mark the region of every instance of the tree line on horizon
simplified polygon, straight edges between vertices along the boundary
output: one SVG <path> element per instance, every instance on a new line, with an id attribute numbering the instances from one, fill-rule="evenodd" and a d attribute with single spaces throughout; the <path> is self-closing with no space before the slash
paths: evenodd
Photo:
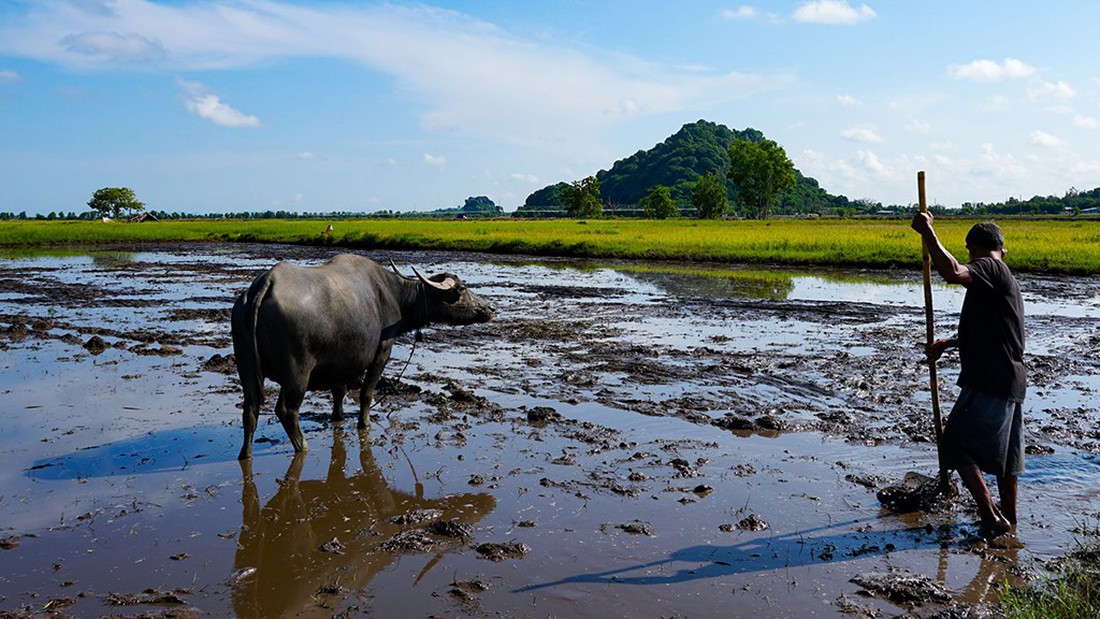
<path id="1" fill-rule="evenodd" d="M 466 219 L 509 216 L 534 218 L 547 217 L 638 217 L 659 218 L 681 217 L 714 218 L 731 216 L 758 219 L 773 216 L 856 216 L 912 213 L 914 204 L 885 206 L 880 202 L 830 194 L 814 179 L 799 172 L 779 145 L 751 127 L 739 132 L 705 119 L 688 124 L 656 146 L 615 162 L 611 168 L 571 183 L 559 182 L 536 190 L 511 214 L 485 196 L 469 196 L 461 207 L 409 212 L 386 210 L 367 212 L 336 211 L 319 213 L 275 210 L 196 214 L 149 209 L 148 214 L 160 219 L 315 219 L 439 217 Z M 1100 188 L 1081 192 L 1072 187 L 1062 196 L 1035 196 L 1027 200 L 1012 197 L 997 203 L 967 202 L 954 209 L 931 204 L 933 213 L 969 216 L 1091 214 L 1100 210 Z M 102 217 L 120 219 L 147 212 L 130 188 L 107 187 L 96 191 L 85 212 L 51 212 L 47 215 L 0 212 L 0 220 L 27 219 L 93 220 Z"/>

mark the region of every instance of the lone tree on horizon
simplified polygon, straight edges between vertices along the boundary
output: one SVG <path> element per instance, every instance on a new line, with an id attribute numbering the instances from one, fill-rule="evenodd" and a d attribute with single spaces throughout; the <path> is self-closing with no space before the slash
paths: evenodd
<path id="1" fill-rule="evenodd" d="M 601 217 L 603 210 L 603 206 L 600 196 L 600 181 L 594 176 L 590 176 L 561 188 L 560 195 L 568 213 L 574 217 L 584 219 Z"/>
<path id="2" fill-rule="evenodd" d="M 96 191 L 87 206 L 102 217 L 109 217 L 118 219 L 124 215 L 128 216 L 144 210 L 145 204 L 137 200 L 133 190 L 127 187 L 105 187 Z"/>
<path id="3" fill-rule="evenodd" d="M 700 176 L 691 191 L 691 199 L 697 213 L 697 217 L 701 219 L 715 219 L 726 215 L 729 210 L 729 204 L 725 182 L 721 181 L 716 173 L 712 172 L 706 175 Z"/>
<path id="4" fill-rule="evenodd" d="M 767 219 L 780 193 L 795 186 L 796 178 L 794 166 L 782 147 L 772 140 L 765 139 L 758 143 L 750 140 L 734 140 L 729 149 L 731 163 L 728 176 L 737 186 L 739 191 L 738 202 L 745 217 L 752 219 Z"/>

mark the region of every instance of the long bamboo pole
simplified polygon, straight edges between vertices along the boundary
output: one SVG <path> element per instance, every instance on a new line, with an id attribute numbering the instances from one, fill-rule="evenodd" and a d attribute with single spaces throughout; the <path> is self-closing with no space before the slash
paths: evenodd
<path id="1" fill-rule="evenodd" d="M 935 331 L 935 315 L 932 310 L 932 254 L 928 253 L 928 245 L 922 242 L 921 246 L 924 259 L 924 322 L 926 341 L 925 343 L 931 346 L 936 340 Z M 936 375 L 936 364 L 931 362 L 928 366 L 928 379 L 932 385 L 932 419 L 936 426 L 936 447 L 944 434 L 943 419 L 939 410 L 939 379 Z M 924 196 L 924 169 L 916 175 L 916 191 L 921 201 L 921 213 L 928 213 L 928 203 Z"/>
<path id="2" fill-rule="evenodd" d="M 933 301 L 931 283 L 931 257 L 927 243 L 922 242 L 924 298 L 926 324 L 926 344 L 931 345 L 934 341 L 934 320 Z M 936 362 L 929 361 L 929 375 L 935 435 L 938 454 L 940 448 L 943 432 L 942 418 L 939 393 L 938 375 Z M 919 207 L 922 213 L 928 213 L 925 188 L 925 171 L 919 171 L 917 179 L 918 183 Z M 941 494 L 950 494 L 950 472 L 941 468 L 939 472 L 937 488 Z"/>
<path id="3" fill-rule="evenodd" d="M 931 257 L 927 244 L 922 242 L 924 300 L 926 323 L 926 344 L 931 345 L 934 341 L 934 322 L 933 301 L 931 283 Z M 938 446 L 942 436 L 942 422 L 937 371 L 937 365 L 929 362 L 931 394 L 936 441 Z M 928 213 L 925 188 L 925 171 L 919 171 L 917 179 L 918 183 L 919 207 L 922 213 Z"/>

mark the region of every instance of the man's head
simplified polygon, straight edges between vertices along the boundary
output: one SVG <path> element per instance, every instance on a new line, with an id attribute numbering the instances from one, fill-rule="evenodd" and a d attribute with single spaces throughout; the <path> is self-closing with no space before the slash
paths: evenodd
<path id="1" fill-rule="evenodd" d="M 1004 253 L 1004 236 L 998 225 L 990 221 L 976 224 L 971 228 L 966 237 L 966 245 L 971 254 L 972 258 L 975 257 L 992 255 L 996 257 L 1002 257 Z"/>

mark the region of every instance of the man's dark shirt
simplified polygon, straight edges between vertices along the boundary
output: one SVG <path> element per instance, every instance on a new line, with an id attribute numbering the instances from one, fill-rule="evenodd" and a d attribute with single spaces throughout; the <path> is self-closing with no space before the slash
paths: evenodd
<path id="1" fill-rule="evenodd" d="M 1008 267 L 1002 261 L 989 257 L 982 257 L 967 264 L 973 281 L 968 285 L 961 312 L 958 337 L 961 367 L 957 385 L 973 387 L 989 395 L 1023 403 L 1026 389 L 1026 371 L 1022 360 L 1024 348 L 1024 317 L 1023 304 L 1018 284 Z"/>

